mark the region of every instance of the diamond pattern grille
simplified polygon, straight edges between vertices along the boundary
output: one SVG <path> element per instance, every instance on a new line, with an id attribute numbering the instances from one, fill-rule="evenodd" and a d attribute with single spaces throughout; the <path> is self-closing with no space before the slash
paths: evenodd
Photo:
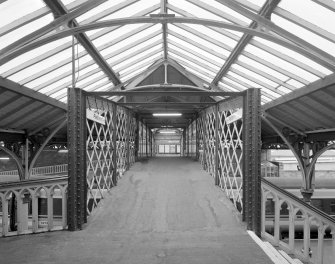
<path id="1" fill-rule="evenodd" d="M 197 120 L 197 128 L 198 136 L 199 160 L 204 169 L 205 169 L 204 146 L 204 116 L 200 116 Z"/>
<path id="2" fill-rule="evenodd" d="M 224 190 L 227 196 L 234 204 L 236 208 L 241 212 L 243 208 L 242 197 L 243 172 L 242 168 L 243 156 L 243 149 L 242 132 L 243 128 L 242 121 L 238 120 L 231 123 L 227 123 L 227 118 L 232 114 L 232 109 L 226 109 L 226 107 L 211 108 L 206 109 L 198 118 L 196 123 L 197 127 L 196 128 L 199 160 L 205 170 L 213 177 L 215 177 L 217 167 L 218 182 L 219 186 Z M 219 109 L 217 114 L 218 122 L 217 130 L 218 146 L 218 151 L 217 156 L 216 155 L 216 109 Z M 187 128 L 191 130 L 192 124 Z M 216 163 L 216 156 L 218 159 L 217 164 Z M 234 108 L 236 110 L 236 104 Z"/>
<path id="3" fill-rule="evenodd" d="M 118 177 L 122 177 L 127 168 L 127 147 L 128 133 L 127 129 L 128 117 L 126 109 L 123 108 L 119 106 L 117 106 L 116 121 L 116 145 L 117 161 L 117 165 Z"/>
<path id="4" fill-rule="evenodd" d="M 218 163 L 219 175 L 219 186 L 225 191 L 227 196 L 231 199 L 237 209 L 241 211 L 243 207 L 242 200 L 242 179 L 243 175 L 242 170 L 242 158 L 243 154 L 242 143 L 242 132 L 243 126 L 241 121 L 239 120 L 229 124 L 227 124 L 226 119 L 230 114 L 230 111 L 220 111 L 218 115 L 220 120 L 219 125 L 218 133 L 219 143 L 219 149 L 218 153 L 219 159 Z"/>
<path id="5" fill-rule="evenodd" d="M 211 113 L 206 113 L 205 118 L 205 154 L 206 170 L 210 175 L 215 176 L 215 113 L 213 112 L 209 112 Z"/>
<path id="6" fill-rule="evenodd" d="M 105 119 L 105 125 L 86 118 L 87 130 L 86 152 L 87 154 L 87 183 L 88 187 L 87 202 L 88 215 L 96 207 L 100 200 L 104 198 L 105 194 L 112 187 L 116 185 L 117 179 L 121 177 L 130 165 L 135 162 L 135 144 L 136 120 L 130 111 L 110 101 L 104 100 L 98 97 L 88 96 L 86 100 L 87 108 Z"/>
<path id="7" fill-rule="evenodd" d="M 115 125 L 113 121 L 115 113 L 115 106 L 110 102 L 99 100 L 97 98 L 87 97 L 86 104 L 90 110 L 105 118 L 105 125 L 88 119 L 86 119 L 87 129 L 86 151 L 87 155 L 87 183 L 88 187 L 87 204 L 88 213 L 91 213 L 98 203 L 104 196 L 106 191 L 116 184 L 113 180 L 113 174 L 115 173 L 113 161 L 113 149 L 115 148 L 113 138 L 115 131 Z"/>

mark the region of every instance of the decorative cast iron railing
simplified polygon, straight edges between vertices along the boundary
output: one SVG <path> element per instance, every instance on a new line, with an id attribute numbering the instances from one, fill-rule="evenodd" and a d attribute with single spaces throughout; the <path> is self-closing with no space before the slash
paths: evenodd
<path id="1" fill-rule="evenodd" d="M 269 241 L 274 245 L 282 248 L 289 253 L 294 254 L 298 257 L 307 262 L 322 264 L 325 253 L 324 245 L 324 241 L 331 242 L 332 252 L 326 252 L 329 254 L 333 253 L 333 260 L 335 257 L 335 219 L 318 209 L 304 202 L 297 197 L 262 178 L 262 225 L 261 229 L 262 237 Z M 317 250 L 312 252 L 311 242 L 316 240 L 311 238 L 311 232 L 317 234 Z M 298 239 L 303 241 L 302 245 L 297 245 L 296 237 L 302 233 L 302 237 Z"/>
<path id="2" fill-rule="evenodd" d="M 0 227 L 2 236 L 9 236 L 59 230 L 67 228 L 67 191 L 68 181 L 67 177 L 57 177 L 52 179 L 32 180 L 0 184 L 0 219 L 1 223 Z"/>

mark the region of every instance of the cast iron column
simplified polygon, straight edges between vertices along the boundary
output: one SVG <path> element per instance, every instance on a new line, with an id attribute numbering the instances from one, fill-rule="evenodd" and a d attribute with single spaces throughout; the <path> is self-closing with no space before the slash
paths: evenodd
<path id="1" fill-rule="evenodd" d="M 247 90 L 244 97 L 243 108 L 243 218 L 247 223 L 247 229 L 252 230 L 259 236 L 261 235 L 261 103 L 260 105 L 261 99 L 260 89 L 251 88 Z"/>
<path id="2" fill-rule="evenodd" d="M 68 122 L 67 127 L 68 157 L 68 199 L 67 203 L 68 217 L 68 229 L 71 231 L 82 229 L 82 225 L 87 222 L 87 193 L 86 170 L 86 138 L 87 140 L 86 131 L 86 99 L 82 90 L 77 88 L 68 88 Z"/>

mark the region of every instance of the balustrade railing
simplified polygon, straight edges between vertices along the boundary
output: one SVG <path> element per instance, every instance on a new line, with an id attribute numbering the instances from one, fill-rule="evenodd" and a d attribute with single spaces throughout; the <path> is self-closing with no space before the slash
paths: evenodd
<path id="1" fill-rule="evenodd" d="M 287 252 L 296 256 L 307 262 L 320 264 L 324 263 L 325 249 L 325 240 L 330 244 L 331 252 L 328 250 L 327 254 L 333 254 L 333 259 L 335 259 L 335 219 L 322 211 L 302 201 L 297 197 L 262 178 L 262 230 L 262 237 L 270 242 L 275 246 L 279 246 Z M 311 243 L 317 243 L 316 252 L 311 250 Z M 315 238 L 310 236 L 315 232 Z"/>
<path id="2" fill-rule="evenodd" d="M 68 177 L 56 177 L 51 179 L 43 179 L 6 183 L 0 184 L 0 231 L 3 236 L 8 236 L 33 233 L 66 229 L 67 227 L 67 195 Z"/>

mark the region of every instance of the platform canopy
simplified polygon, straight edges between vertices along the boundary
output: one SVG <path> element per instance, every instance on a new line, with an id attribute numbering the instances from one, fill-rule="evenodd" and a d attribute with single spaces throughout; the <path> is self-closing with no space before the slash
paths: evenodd
<path id="1" fill-rule="evenodd" d="M 185 113 L 196 112 L 208 103 L 220 100 L 228 96 L 230 92 L 242 92 L 249 88 L 261 88 L 263 110 L 279 128 L 288 127 L 303 134 L 324 129 L 335 131 L 335 104 L 330 101 L 335 99 L 335 2 L 331 0 L 182 0 L 43 0 L 0 0 L 0 97 L 7 90 L 13 90 L 14 86 L 25 91 L 29 90 L 54 108 L 54 119 L 60 118 L 60 110 L 67 101 L 67 87 L 77 87 L 87 91 L 170 91 L 176 94 L 137 95 L 126 100 L 122 94 L 105 96 L 112 100 L 128 103 L 130 107 L 147 115 L 157 110 L 179 109 Z M 178 91 L 227 92 L 227 95 L 204 96 L 200 94 L 191 96 L 178 95 Z M 10 112 L 13 98 L 9 96 L 0 100 L 0 111 Z M 0 129 L 22 130 L 27 128 L 15 124 L 7 125 L 0 118 Z M 167 103 L 165 107 L 147 108 L 142 103 L 146 102 Z M 264 125 L 264 133 L 273 134 L 272 130 Z M 43 127 L 43 121 L 28 130 L 33 131 L 39 126 Z M 199 102 L 197 106 L 180 103 Z M 11 118 L 19 118 L 14 111 Z"/>

